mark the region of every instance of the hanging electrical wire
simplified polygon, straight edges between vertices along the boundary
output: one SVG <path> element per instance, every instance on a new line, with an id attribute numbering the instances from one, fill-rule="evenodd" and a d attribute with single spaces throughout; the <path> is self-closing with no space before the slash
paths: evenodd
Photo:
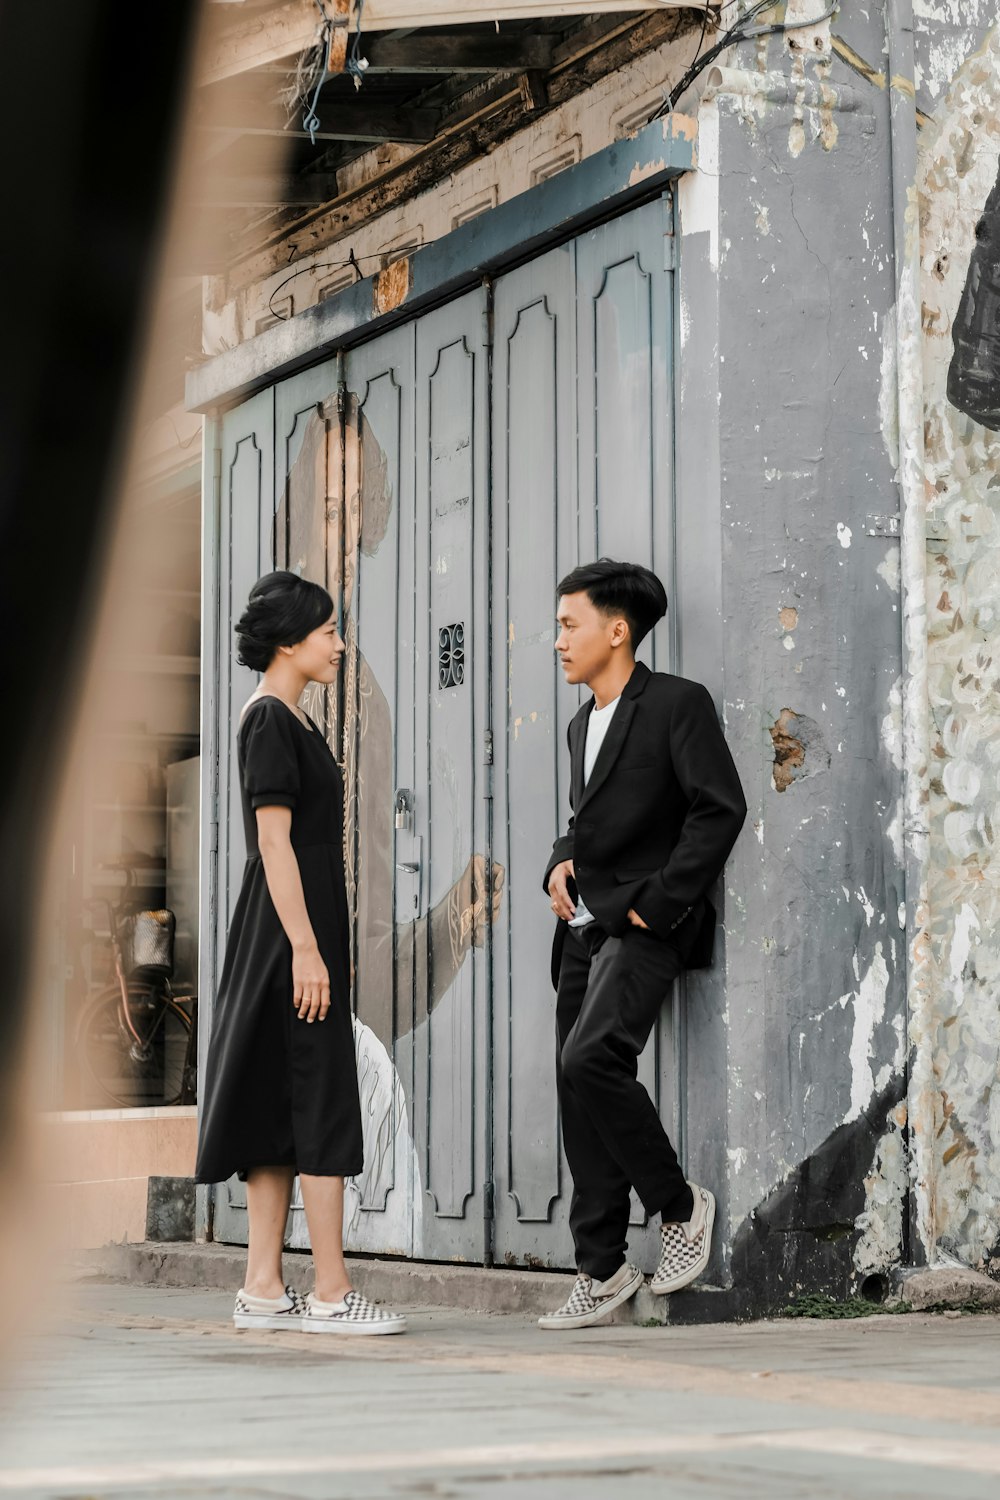
<path id="1" fill-rule="evenodd" d="M 319 55 L 315 70 L 316 80 L 312 98 L 303 116 L 303 128 L 308 132 L 311 145 L 315 145 L 317 133 L 321 124 L 317 111 L 319 95 L 326 78 L 326 60 L 328 56 L 333 27 L 333 22 L 326 10 L 322 0 L 315 0 L 322 22 L 318 46 Z"/>
<path id="2" fill-rule="evenodd" d="M 368 60 L 360 55 L 362 22 L 365 6 L 365 0 L 356 0 L 357 8 L 356 26 L 346 60 L 346 71 L 352 76 L 356 90 L 360 88 L 369 65 Z"/>
<path id="3" fill-rule="evenodd" d="M 355 281 L 364 279 L 365 274 L 361 266 L 360 261 L 384 262 L 385 252 L 357 257 L 352 247 L 346 259 L 311 264 L 298 268 L 283 279 L 271 292 L 268 301 L 268 311 L 278 321 L 287 321 L 292 314 L 279 312 L 273 305 L 276 297 L 290 282 L 302 275 L 311 274 L 322 270 L 352 267 L 355 274 Z"/>
<path id="4" fill-rule="evenodd" d="M 716 43 L 704 53 L 700 55 L 665 98 L 663 104 L 651 118 L 656 119 L 673 110 L 674 106 L 700 75 L 723 51 L 744 41 L 816 26 L 833 17 L 840 9 L 839 0 L 819 16 L 801 20 L 777 22 L 755 28 L 752 23 L 765 12 L 775 8 L 776 0 L 760 0 L 741 15 Z"/>
<path id="5" fill-rule="evenodd" d="M 303 127 L 309 135 L 310 143 L 314 146 L 321 123 L 317 109 L 320 93 L 329 75 L 328 60 L 335 21 L 326 10 L 324 0 L 315 0 L 321 19 L 317 42 L 309 54 L 310 62 L 303 71 L 309 82 L 302 81 L 295 92 L 305 103 L 305 95 L 312 88 L 312 95 L 304 110 Z M 369 66 L 368 60 L 361 55 L 362 21 L 366 0 L 355 0 L 356 10 L 355 29 L 348 48 L 343 69 L 352 78 L 356 90 L 360 88 Z"/>

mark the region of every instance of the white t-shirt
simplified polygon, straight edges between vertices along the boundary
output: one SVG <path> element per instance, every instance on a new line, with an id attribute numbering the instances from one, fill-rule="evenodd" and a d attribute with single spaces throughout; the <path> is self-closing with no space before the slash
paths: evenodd
<path id="1" fill-rule="evenodd" d="M 584 762 L 584 786 L 588 783 L 601 748 L 620 700 L 620 696 L 601 709 L 593 708 L 588 723 Z M 582 900 L 578 899 L 576 914 L 568 925 L 578 928 L 592 923 L 595 919 Z"/>

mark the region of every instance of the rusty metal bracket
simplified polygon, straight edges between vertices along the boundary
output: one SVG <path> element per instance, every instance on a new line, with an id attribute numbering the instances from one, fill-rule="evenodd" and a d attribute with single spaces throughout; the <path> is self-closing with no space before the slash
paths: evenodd
<path id="1" fill-rule="evenodd" d="M 333 15 L 328 15 L 329 32 L 326 71 L 331 74 L 345 72 L 349 34 L 351 0 L 332 0 Z"/>
<path id="2" fill-rule="evenodd" d="M 901 534 L 901 520 L 899 512 L 888 515 L 870 515 L 866 518 L 865 531 L 867 536 L 879 538 L 899 539 Z"/>

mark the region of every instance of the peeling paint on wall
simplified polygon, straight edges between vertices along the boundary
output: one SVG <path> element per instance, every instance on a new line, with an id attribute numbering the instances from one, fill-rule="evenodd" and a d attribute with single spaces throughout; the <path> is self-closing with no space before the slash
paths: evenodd
<path id="1" fill-rule="evenodd" d="M 908 1172 L 904 1134 L 906 1123 L 906 1105 L 901 1103 L 889 1116 L 889 1129 L 878 1143 L 871 1169 L 865 1179 L 865 1207 L 855 1220 L 855 1227 L 860 1233 L 853 1255 L 855 1269 L 860 1276 L 884 1273 L 902 1262 L 904 1249 L 904 1212 Z"/>
<path id="2" fill-rule="evenodd" d="M 409 258 L 404 256 L 390 264 L 374 278 L 373 296 L 375 313 L 381 315 L 394 310 L 403 304 L 410 290 L 412 280 Z"/>
<path id="3" fill-rule="evenodd" d="M 883 1087 L 894 1070 L 890 1063 L 883 1063 L 878 1081 L 873 1073 L 873 1057 L 877 1056 L 875 1045 L 875 1033 L 885 1015 L 889 973 L 883 953 L 883 943 L 878 942 L 870 965 L 862 978 L 857 953 L 854 958 L 854 972 L 858 985 L 857 989 L 842 996 L 840 1002 L 842 1008 L 853 1002 L 854 1026 L 850 1049 L 851 1077 L 851 1103 L 845 1122 L 857 1119 L 868 1104 L 877 1087 Z"/>
<path id="4" fill-rule="evenodd" d="M 770 730 L 774 751 L 772 778 L 774 789 L 783 793 L 794 781 L 819 774 L 830 767 L 831 755 L 825 743 L 822 729 L 815 720 L 786 707 L 782 709 Z"/>

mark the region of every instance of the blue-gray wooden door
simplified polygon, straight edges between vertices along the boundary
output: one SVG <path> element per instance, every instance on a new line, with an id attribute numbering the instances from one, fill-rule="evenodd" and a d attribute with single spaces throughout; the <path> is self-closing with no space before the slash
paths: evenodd
<path id="1" fill-rule="evenodd" d="M 569 1191 L 555 1096 L 554 1001 L 548 977 L 552 924 L 539 881 L 552 840 L 568 815 L 566 728 L 582 697 L 563 683 L 554 658 L 554 583 L 577 562 L 604 553 L 649 563 L 672 584 L 670 214 L 656 201 L 497 278 L 490 326 L 487 291 L 481 288 L 258 396 L 224 420 L 220 659 L 220 943 L 242 873 L 243 853 L 232 755 L 239 711 L 255 679 L 230 667 L 231 625 L 255 576 L 276 563 L 326 583 L 342 606 L 347 651 L 341 688 L 311 695 L 309 706 L 343 760 L 348 792 L 347 873 L 352 903 L 355 1031 L 366 1146 L 366 1173 L 347 1188 L 347 1241 L 352 1249 L 434 1258 L 570 1266 Z M 640 1068 L 669 1128 L 676 1129 L 673 1007 L 669 1000 Z M 245 1193 L 235 1181 L 216 1193 L 216 1237 L 245 1242 Z M 641 652 L 650 665 L 669 669 L 672 642 L 663 624 Z M 290 1244 L 309 1243 L 298 1196 L 288 1225 Z M 638 1204 L 632 1248 L 652 1253 Z"/>

